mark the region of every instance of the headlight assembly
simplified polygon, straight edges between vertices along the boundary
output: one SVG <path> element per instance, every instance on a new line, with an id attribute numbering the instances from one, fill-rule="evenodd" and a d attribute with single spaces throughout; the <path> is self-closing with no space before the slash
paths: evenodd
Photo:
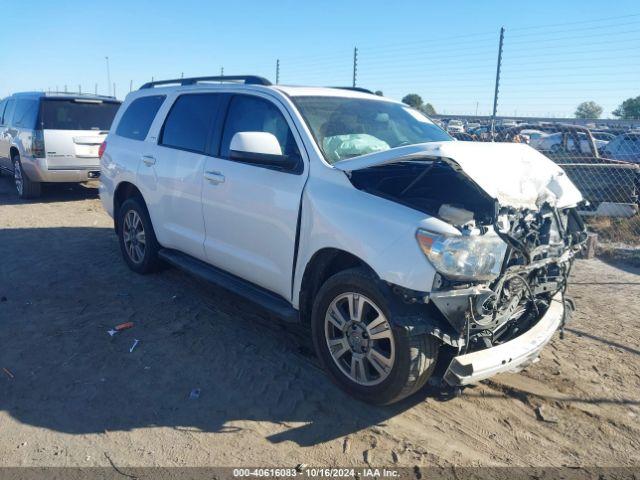
<path id="1" fill-rule="evenodd" d="M 439 234 L 420 229 L 416 233 L 416 237 L 421 249 L 438 272 L 450 278 L 461 280 L 492 280 L 499 275 L 507 246 L 505 242 L 497 236 L 488 234 L 482 235 L 449 235 Z"/>

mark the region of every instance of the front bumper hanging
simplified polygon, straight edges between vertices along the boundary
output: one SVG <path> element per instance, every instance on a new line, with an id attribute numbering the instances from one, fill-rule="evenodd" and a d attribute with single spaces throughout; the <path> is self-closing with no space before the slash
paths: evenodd
<path id="1" fill-rule="evenodd" d="M 562 324 L 565 314 L 565 306 L 562 292 L 558 292 L 553 298 L 545 314 L 533 327 L 523 334 L 503 344 L 497 346 L 467 354 L 454 357 L 443 378 L 449 385 L 456 386 L 466 385 L 480 381 L 502 372 L 516 372 L 521 370 L 537 359 L 541 350 L 551 339 L 556 331 Z"/>

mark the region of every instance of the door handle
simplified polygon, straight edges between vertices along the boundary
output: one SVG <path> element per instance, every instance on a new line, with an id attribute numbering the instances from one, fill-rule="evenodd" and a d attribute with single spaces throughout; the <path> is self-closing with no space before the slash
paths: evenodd
<path id="1" fill-rule="evenodd" d="M 152 156 L 148 155 L 144 155 L 143 154 L 142 159 L 145 164 L 145 165 L 150 166 L 155 165 L 156 161 L 156 159 Z"/>
<path id="2" fill-rule="evenodd" d="M 213 171 L 205 171 L 204 176 L 208 181 L 214 184 L 217 184 L 224 183 L 226 177 L 219 172 Z"/>

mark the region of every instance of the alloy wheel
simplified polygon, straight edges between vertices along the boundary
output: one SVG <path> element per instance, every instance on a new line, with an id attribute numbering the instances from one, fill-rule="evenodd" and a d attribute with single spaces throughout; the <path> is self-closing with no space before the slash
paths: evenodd
<path id="1" fill-rule="evenodd" d="M 364 386 L 372 386 L 383 382 L 390 374 L 394 364 L 395 356 L 395 343 L 391 327 L 386 317 L 378 306 L 370 299 L 363 295 L 353 292 L 348 292 L 337 296 L 330 304 L 325 315 L 325 336 L 328 349 L 333 361 L 350 380 Z"/>
<path id="2" fill-rule="evenodd" d="M 22 174 L 21 167 L 18 161 L 14 161 L 14 179 L 15 187 L 19 196 L 23 195 L 24 184 Z"/>
<path id="3" fill-rule="evenodd" d="M 138 213 L 134 210 L 129 210 L 125 216 L 123 226 L 123 239 L 126 252 L 132 262 L 139 264 L 143 261 L 145 255 L 146 245 L 146 241 L 144 227 L 142 220 Z"/>

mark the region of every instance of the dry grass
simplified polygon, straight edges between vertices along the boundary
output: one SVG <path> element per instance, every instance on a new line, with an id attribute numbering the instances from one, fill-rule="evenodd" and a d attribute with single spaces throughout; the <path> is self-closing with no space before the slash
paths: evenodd
<path id="1" fill-rule="evenodd" d="M 640 215 L 636 215 L 628 218 L 594 217 L 588 217 L 584 219 L 590 232 L 598 234 L 599 243 L 605 242 L 606 243 L 621 243 L 627 246 L 640 246 Z"/>

